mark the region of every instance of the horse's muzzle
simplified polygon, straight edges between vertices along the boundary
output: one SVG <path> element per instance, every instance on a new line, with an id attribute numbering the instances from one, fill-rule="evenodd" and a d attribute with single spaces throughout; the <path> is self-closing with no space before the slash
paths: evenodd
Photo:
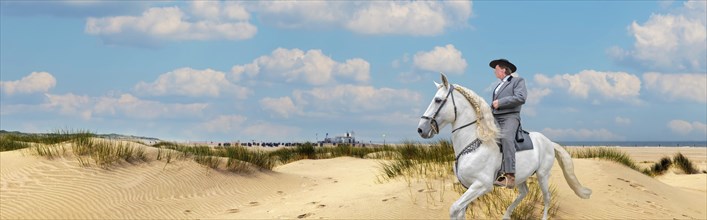
<path id="1" fill-rule="evenodd" d="M 426 119 L 422 119 L 419 124 L 418 127 L 417 131 L 420 136 L 425 139 L 427 139 L 432 138 L 435 134 L 434 130 L 430 121 L 431 120 Z"/>

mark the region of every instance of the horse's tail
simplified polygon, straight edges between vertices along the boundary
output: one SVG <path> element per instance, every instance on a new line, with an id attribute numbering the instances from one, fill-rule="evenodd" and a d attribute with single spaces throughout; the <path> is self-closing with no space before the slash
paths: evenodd
<path id="1" fill-rule="evenodd" d="M 554 146 L 555 156 L 563 172 L 564 176 L 570 187 L 575 193 L 579 197 L 584 199 L 588 199 L 592 192 L 592 190 L 581 185 L 575 175 L 574 170 L 574 166 L 570 154 L 562 147 L 558 144 L 552 143 Z"/>

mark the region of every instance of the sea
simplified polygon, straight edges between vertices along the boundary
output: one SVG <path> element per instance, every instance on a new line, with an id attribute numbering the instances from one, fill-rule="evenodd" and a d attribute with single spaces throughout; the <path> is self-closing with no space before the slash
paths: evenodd
<path id="1" fill-rule="evenodd" d="M 707 141 L 554 141 L 563 146 L 602 146 L 611 147 L 615 146 L 626 147 L 703 147 L 707 148 Z"/>

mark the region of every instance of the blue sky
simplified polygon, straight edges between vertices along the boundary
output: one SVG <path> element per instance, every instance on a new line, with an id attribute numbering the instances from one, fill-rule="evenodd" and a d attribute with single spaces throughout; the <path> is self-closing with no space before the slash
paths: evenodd
<path id="1" fill-rule="evenodd" d="M 86 129 L 99 133 L 117 133 L 189 141 L 310 141 L 351 131 L 362 141 L 382 142 L 384 133 L 388 141 L 421 140 L 415 131 L 420 117 L 436 91 L 432 81 L 439 81 L 439 72 L 445 72 L 451 81 L 472 89 L 490 101 L 491 89 L 498 82 L 487 62 L 505 57 L 518 65 L 518 74 L 525 78 L 530 94 L 522 113 L 523 127 L 559 141 L 707 141 L 707 6 L 704 1 L 456 1 L 449 2 L 387 1 L 281 1 L 265 2 L 77 1 L 3 1 L 0 6 L 0 129 L 30 132 L 47 132 L 59 129 Z"/>

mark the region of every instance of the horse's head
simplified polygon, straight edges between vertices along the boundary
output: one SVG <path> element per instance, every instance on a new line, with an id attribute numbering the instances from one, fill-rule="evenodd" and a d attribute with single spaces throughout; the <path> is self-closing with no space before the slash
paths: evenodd
<path id="1" fill-rule="evenodd" d="M 448 124 L 453 122 L 456 118 L 456 112 L 453 95 L 452 94 L 454 90 L 454 86 L 447 81 L 447 76 L 441 73 L 442 83 L 441 84 L 435 83 L 437 91 L 427 109 L 421 118 L 417 129 L 418 133 L 421 137 L 426 139 L 434 137 L 434 135 L 438 134 L 441 128 Z M 453 103 L 447 103 L 448 101 Z"/>

